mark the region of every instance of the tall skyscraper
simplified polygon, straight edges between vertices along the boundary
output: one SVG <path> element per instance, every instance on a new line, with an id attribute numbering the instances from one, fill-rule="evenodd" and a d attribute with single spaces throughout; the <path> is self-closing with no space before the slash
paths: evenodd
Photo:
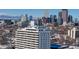
<path id="1" fill-rule="evenodd" d="M 52 19 L 48 17 L 47 19 L 47 23 L 51 23 L 52 21 L 50 20 Z"/>
<path id="2" fill-rule="evenodd" d="M 62 13 L 63 12 L 59 12 L 58 15 L 58 22 L 61 26 L 63 24 Z"/>
<path id="3" fill-rule="evenodd" d="M 57 17 L 58 16 L 54 15 L 54 20 L 55 24 L 57 21 Z"/>
<path id="4" fill-rule="evenodd" d="M 29 19 L 30 21 L 33 20 L 33 16 L 29 16 Z"/>
<path id="5" fill-rule="evenodd" d="M 27 27 L 29 24 L 28 15 L 26 14 L 27 15 L 23 15 L 22 14 L 21 19 L 19 23 L 19 26 L 25 28 L 23 27 Z"/>
<path id="6" fill-rule="evenodd" d="M 62 15 L 63 23 L 66 24 L 67 24 L 68 18 L 68 10 L 66 9 L 62 9 Z"/>
<path id="7" fill-rule="evenodd" d="M 29 15 L 25 14 L 26 20 L 28 20 L 28 16 Z"/>
<path id="8" fill-rule="evenodd" d="M 78 18 L 76 18 L 74 19 L 75 23 L 78 23 Z"/>
<path id="9" fill-rule="evenodd" d="M 42 17 L 43 24 L 46 24 L 47 22 L 47 18 L 46 17 Z"/>
<path id="10" fill-rule="evenodd" d="M 38 26 L 42 26 L 43 24 L 42 19 L 38 18 L 37 21 L 38 19 Z"/>
<path id="11" fill-rule="evenodd" d="M 21 18 L 21 22 L 26 21 L 26 15 L 22 15 Z"/>
<path id="12" fill-rule="evenodd" d="M 57 20 L 57 16 L 55 15 L 53 15 L 53 19 L 54 21 L 53 22 L 56 27 L 58 24 Z"/>
<path id="13" fill-rule="evenodd" d="M 50 15 L 50 20 L 52 24 L 54 22 L 54 18 L 53 15 Z"/>
<path id="14" fill-rule="evenodd" d="M 69 15 L 68 18 L 68 23 L 73 22 L 73 18 L 72 15 Z"/>

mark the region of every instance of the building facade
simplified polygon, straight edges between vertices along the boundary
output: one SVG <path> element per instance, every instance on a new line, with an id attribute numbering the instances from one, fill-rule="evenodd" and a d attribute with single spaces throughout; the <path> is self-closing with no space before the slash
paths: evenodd
<path id="1" fill-rule="evenodd" d="M 68 18 L 68 10 L 66 9 L 62 9 L 62 14 L 63 24 L 67 24 Z"/>
<path id="2" fill-rule="evenodd" d="M 18 30 L 17 29 L 16 35 L 15 44 L 15 48 L 23 48 L 21 49 L 25 48 L 28 48 L 33 49 L 38 48 L 38 39 L 39 35 L 38 37 L 38 31 L 34 28 L 24 28 L 26 29 Z"/>
<path id="3" fill-rule="evenodd" d="M 16 31 L 15 40 L 15 48 L 18 49 L 22 49 L 26 48 L 33 49 L 39 49 L 37 48 L 42 49 L 49 49 L 50 47 L 50 38 L 51 40 L 50 35 L 50 31 L 48 30 L 43 29 L 45 28 L 42 29 L 36 28 L 32 26 L 32 25 L 31 23 L 31 27 L 23 28 L 24 29 L 19 29 Z M 32 21 L 32 23 L 33 23 L 33 22 Z"/>
<path id="4" fill-rule="evenodd" d="M 43 30 L 39 30 L 39 48 L 42 49 L 49 49 L 50 47 L 50 42 L 51 38 L 50 31 L 45 29 L 41 29 Z"/>

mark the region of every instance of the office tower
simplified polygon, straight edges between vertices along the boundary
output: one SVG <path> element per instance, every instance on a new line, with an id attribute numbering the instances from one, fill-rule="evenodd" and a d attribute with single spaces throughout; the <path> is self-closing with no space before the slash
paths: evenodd
<path id="1" fill-rule="evenodd" d="M 26 19 L 25 15 L 21 15 L 20 18 L 21 19 L 17 22 L 18 26 L 18 27 L 22 27 L 22 23 L 26 21 Z"/>
<path id="2" fill-rule="evenodd" d="M 54 18 L 53 15 L 50 15 L 50 20 L 52 24 L 54 22 Z"/>
<path id="3" fill-rule="evenodd" d="M 47 19 L 47 23 L 50 23 L 51 21 L 49 17 L 45 18 Z"/>
<path id="4" fill-rule="evenodd" d="M 54 17 L 54 23 L 57 23 L 57 16 L 56 15 L 52 16 Z"/>
<path id="5" fill-rule="evenodd" d="M 42 28 L 40 28 L 39 31 L 39 48 L 42 49 L 49 49 L 50 47 L 50 41 L 51 39 L 50 30 Z"/>
<path id="6" fill-rule="evenodd" d="M 76 18 L 74 19 L 75 23 L 78 23 L 78 18 Z"/>
<path id="7" fill-rule="evenodd" d="M 47 23 L 52 23 L 53 19 L 53 15 L 50 15 L 50 17 L 47 17 Z"/>
<path id="8" fill-rule="evenodd" d="M 29 15 L 25 14 L 26 20 L 28 20 L 28 16 Z"/>
<path id="9" fill-rule="evenodd" d="M 73 22 L 73 18 L 72 15 L 69 15 L 68 18 L 68 23 L 72 22 L 71 23 Z"/>
<path id="10" fill-rule="evenodd" d="M 43 24 L 43 23 L 42 19 L 38 18 L 37 21 L 38 19 L 38 26 L 42 26 Z"/>
<path id="11" fill-rule="evenodd" d="M 66 9 L 62 9 L 62 14 L 63 24 L 65 24 L 66 26 L 68 19 L 68 10 Z"/>
<path id="12" fill-rule="evenodd" d="M 27 14 L 26 15 L 22 15 L 21 17 L 20 26 L 23 27 L 23 28 L 28 26 L 29 24 L 29 22 Z"/>
<path id="13" fill-rule="evenodd" d="M 26 28 L 20 29 L 19 28 L 16 32 L 16 33 L 15 37 L 16 35 L 15 40 L 15 48 L 17 49 L 21 49 L 25 48 L 34 49 L 40 48 L 41 50 L 41 48 L 45 49 L 46 48 L 50 48 L 50 31 L 46 30 L 44 30 L 44 28 L 41 30 L 38 29 L 40 28 L 35 28 L 33 25 L 34 22 L 31 22 L 31 26 Z"/>
<path id="14" fill-rule="evenodd" d="M 36 19 L 34 19 L 34 22 L 37 27 L 38 25 L 38 20 Z"/>
<path id="15" fill-rule="evenodd" d="M 42 17 L 42 21 L 44 22 L 41 23 L 46 24 L 47 22 L 47 18 L 46 17 Z"/>
<path id="16" fill-rule="evenodd" d="M 29 20 L 32 21 L 33 20 L 33 16 L 29 16 Z"/>
<path id="17" fill-rule="evenodd" d="M 58 21 L 59 25 L 62 25 L 63 24 L 62 13 L 63 12 L 59 12 L 58 15 Z"/>
<path id="18" fill-rule="evenodd" d="M 22 15 L 21 18 L 21 22 L 26 21 L 26 15 Z"/>
<path id="19" fill-rule="evenodd" d="M 57 17 L 56 15 L 52 16 L 54 17 L 54 25 L 57 26 L 58 26 Z"/>
<path id="20" fill-rule="evenodd" d="M 79 25 L 78 22 L 78 18 L 75 18 L 74 21 L 75 26 L 78 26 Z"/>

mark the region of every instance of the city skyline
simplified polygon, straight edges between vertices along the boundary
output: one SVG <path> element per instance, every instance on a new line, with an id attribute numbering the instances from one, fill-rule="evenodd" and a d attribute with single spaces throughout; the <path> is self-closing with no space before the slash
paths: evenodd
<path id="1" fill-rule="evenodd" d="M 31 15 L 35 17 L 39 17 L 44 16 L 45 11 L 44 13 L 45 9 L 0 9 L 0 15 L 9 15 L 18 16 L 22 15 L 27 14 L 30 16 Z M 68 14 L 73 16 L 74 18 L 78 18 L 79 14 L 79 9 L 68 9 Z M 48 9 L 49 15 L 53 14 L 51 15 L 57 15 L 58 17 L 58 12 L 62 10 L 60 9 Z"/>
<path id="2" fill-rule="evenodd" d="M 78 14 L 79 10 L 77 9 L 71 9 L 73 10 L 69 9 L 70 10 L 66 9 L 0 9 L 0 36 L 0 49 L 27 49 L 74 49 L 78 48 L 79 50 L 79 16 L 78 18 L 79 12 Z"/>

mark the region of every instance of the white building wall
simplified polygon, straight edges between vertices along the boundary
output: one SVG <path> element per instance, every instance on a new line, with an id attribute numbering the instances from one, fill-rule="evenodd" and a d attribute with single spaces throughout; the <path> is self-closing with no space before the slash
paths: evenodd
<path id="1" fill-rule="evenodd" d="M 69 36 L 73 39 L 77 38 L 75 37 L 76 33 L 76 28 L 75 27 L 69 30 L 68 31 L 68 36 Z"/>
<path id="2" fill-rule="evenodd" d="M 76 36 L 75 38 L 76 34 L 76 28 L 73 28 L 73 39 L 76 39 Z"/>
<path id="3" fill-rule="evenodd" d="M 16 34 L 16 35 L 15 48 L 19 48 L 23 49 L 24 48 L 28 48 L 32 49 L 32 48 L 36 49 L 34 48 L 38 48 L 38 39 L 39 35 L 38 37 L 38 31 L 36 29 L 32 28 L 27 28 L 24 30 L 18 30 Z"/>

